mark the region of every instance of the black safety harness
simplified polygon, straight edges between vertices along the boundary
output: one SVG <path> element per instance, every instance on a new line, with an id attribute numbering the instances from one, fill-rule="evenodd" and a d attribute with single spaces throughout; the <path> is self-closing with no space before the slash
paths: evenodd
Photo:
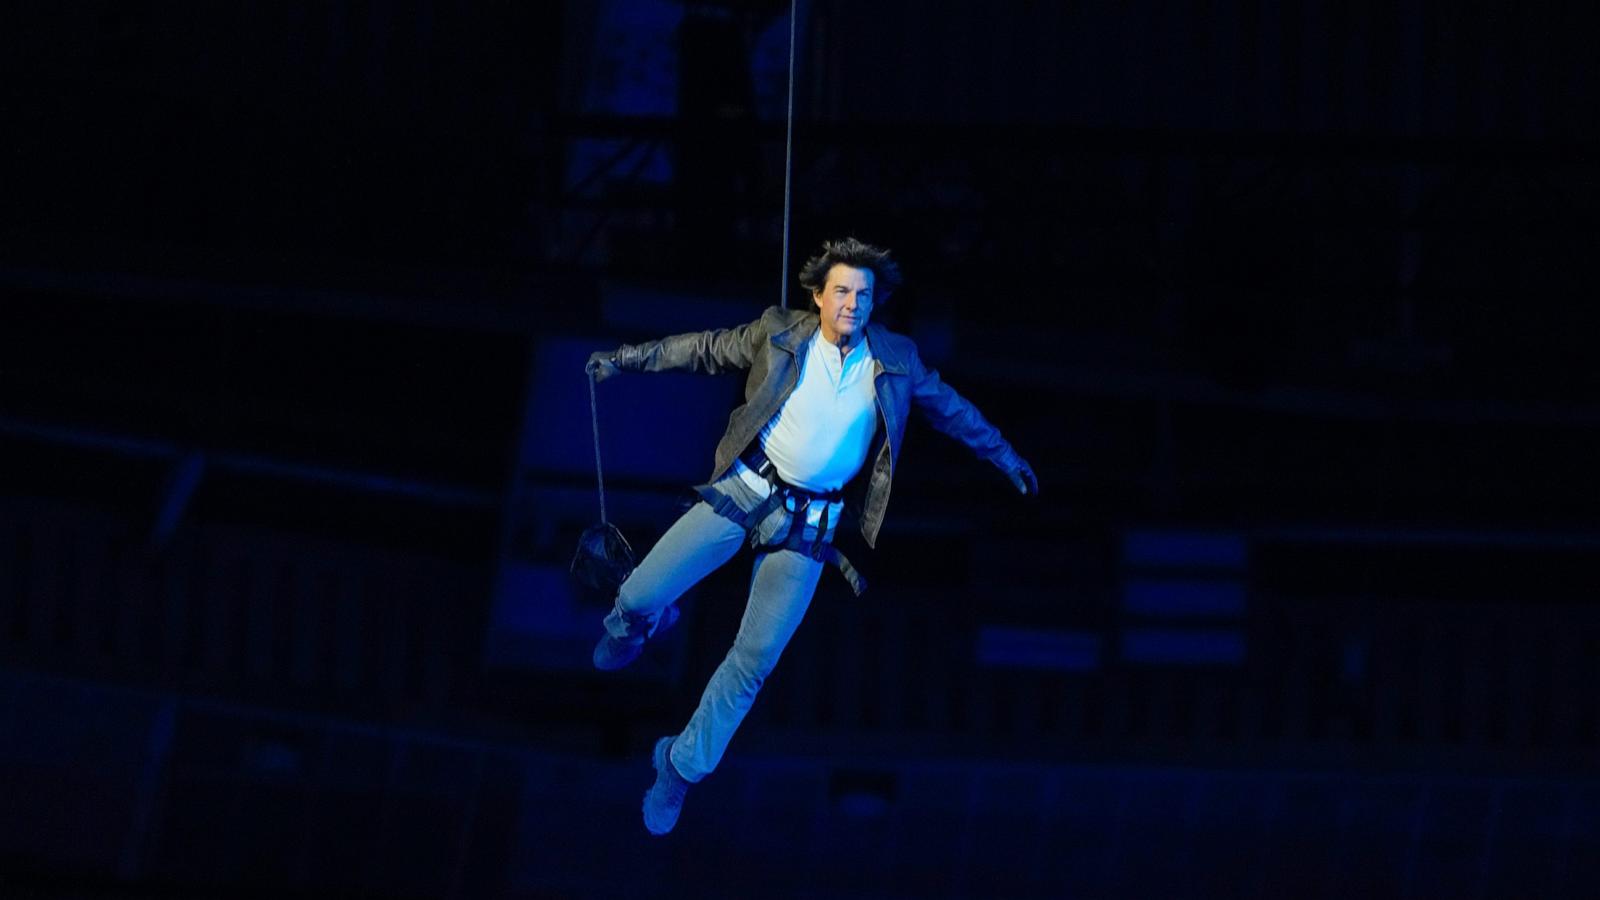
<path id="1" fill-rule="evenodd" d="M 743 528 L 749 536 L 750 544 L 758 554 L 786 549 L 804 553 L 817 561 L 835 565 L 859 597 L 866 589 L 866 580 L 847 558 L 828 541 L 831 508 L 843 500 L 843 489 L 819 493 L 788 483 L 780 477 L 758 442 L 753 443 L 738 459 L 770 484 L 771 490 L 762 502 L 747 512 L 726 495 L 708 485 L 697 486 L 695 490 L 717 513 Z M 760 541 L 757 528 L 779 506 L 788 513 L 786 524 L 767 541 Z M 807 542 L 804 535 L 806 521 L 812 504 L 821 504 L 815 538 Z"/>

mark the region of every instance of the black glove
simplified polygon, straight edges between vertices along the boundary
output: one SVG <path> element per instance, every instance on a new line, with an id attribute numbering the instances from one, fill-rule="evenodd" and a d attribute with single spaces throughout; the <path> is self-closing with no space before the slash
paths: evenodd
<path id="1" fill-rule="evenodd" d="M 585 365 L 585 371 L 593 377 L 596 383 L 621 372 L 615 361 L 616 351 L 597 351 L 590 356 Z"/>
<path id="2" fill-rule="evenodd" d="M 1036 476 L 1031 467 L 1025 460 L 1013 453 L 1012 458 L 1005 470 L 1007 475 L 1021 494 L 1038 496 L 1039 486 Z"/>

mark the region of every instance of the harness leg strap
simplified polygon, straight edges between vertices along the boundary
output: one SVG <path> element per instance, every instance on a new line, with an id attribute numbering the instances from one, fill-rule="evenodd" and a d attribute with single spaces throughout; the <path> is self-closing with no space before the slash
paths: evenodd
<path id="1" fill-rule="evenodd" d="M 865 593 L 867 580 L 846 557 L 826 540 L 831 519 L 832 498 L 826 495 L 812 497 L 778 482 L 769 475 L 772 490 L 758 505 L 748 512 L 744 511 L 728 496 L 706 485 L 696 486 L 695 491 L 719 515 L 735 523 L 748 533 L 751 545 L 758 554 L 781 549 L 791 549 L 838 568 L 857 597 Z M 787 508 L 791 500 L 798 500 L 796 508 L 791 510 L 783 532 L 764 543 L 758 542 L 756 529 L 770 514 L 781 506 Z M 805 520 L 813 498 L 824 503 L 816 536 L 809 544 L 804 539 Z"/>

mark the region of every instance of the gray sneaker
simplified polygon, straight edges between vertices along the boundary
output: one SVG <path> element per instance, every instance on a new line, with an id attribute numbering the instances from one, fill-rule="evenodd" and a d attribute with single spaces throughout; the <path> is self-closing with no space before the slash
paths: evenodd
<path id="1" fill-rule="evenodd" d="M 656 742 L 653 752 L 653 766 L 658 774 L 656 780 L 644 796 L 643 813 L 645 826 L 653 835 L 663 835 L 671 831 L 677 822 L 690 783 L 683 779 L 672 764 L 670 754 L 673 737 L 663 737 Z"/>
<path id="2" fill-rule="evenodd" d="M 670 628 L 679 618 L 680 612 L 675 604 L 666 607 L 662 612 L 658 623 L 650 634 L 624 639 L 617 638 L 608 633 L 603 636 L 594 648 L 592 656 L 593 665 L 598 669 L 605 671 L 614 671 L 625 667 L 633 662 L 641 653 L 647 637 Z"/>

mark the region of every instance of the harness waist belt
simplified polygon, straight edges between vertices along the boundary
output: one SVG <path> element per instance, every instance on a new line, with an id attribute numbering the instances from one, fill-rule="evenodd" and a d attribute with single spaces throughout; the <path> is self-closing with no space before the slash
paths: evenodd
<path id="1" fill-rule="evenodd" d="M 789 549 L 804 553 L 816 560 L 834 565 L 848 581 L 857 597 L 866 590 L 866 580 L 850 561 L 828 541 L 830 514 L 834 505 L 843 503 L 843 491 L 816 492 L 788 483 L 781 478 L 756 441 L 737 461 L 765 483 L 768 492 L 760 504 L 747 513 L 730 498 L 708 485 L 698 486 L 695 491 L 720 515 L 736 523 L 749 534 L 752 547 L 758 552 Z M 781 532 L 762 543 L 757 536 L 757 527 L 781 506 L 789 513 L 788 522 Z M 806 541 L 804 537 L 813 504 L 819 505 L 814 540 Z M 742 471 L 739 476 L 748 484 L 749 480 Z"/>

